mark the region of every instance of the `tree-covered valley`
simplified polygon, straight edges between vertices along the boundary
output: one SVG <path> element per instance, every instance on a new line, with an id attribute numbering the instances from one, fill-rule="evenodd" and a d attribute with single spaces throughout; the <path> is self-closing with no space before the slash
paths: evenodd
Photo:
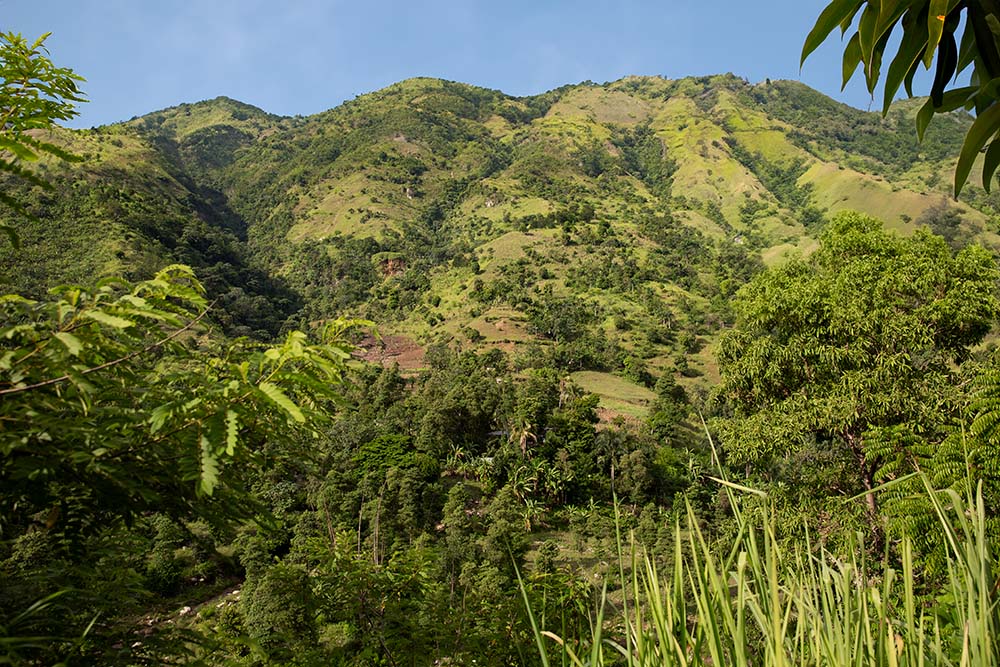
<path id="1" fill-rule="evenodd" d="M 972 117 L 962 111 L 938 115 L 920 143 L 912 131 L 920 100 L 897 102 L 884 117 L 840 104 L 799 83 L 719 76 L 671 80 L 649 76 L 569 85 L 529 98 L 437 79 L 409 79 L 310 117 L 281 117 L 228 98 L 185 104 L 92 130 L 35 129 L 27 136 L 58 148 L 33 163 L 37 179 L 3 169 L 4 224 L 14 235 L 0 250 L 0 429 L 0 660 L 13 664 L 405 665 L 606 664 L 917 664 L 918 651 L 964 665 L 996 654 L 997 592 L 989 558 L 999 497 L 996 331 L 1000 201 L 973 178 L 955 201 L 949 183 Z M 838 600 L 857 636 L 811 646 L 811 619 L 833 619 Z M 828 600 L 808 602 L 803 571 L 839 584 Z M 671 614 L 629 615 L 663 597 Z M 963 587 L 978 557 L 978 598 Z M 639 652 L 655 635 L 670 650 Z"/>

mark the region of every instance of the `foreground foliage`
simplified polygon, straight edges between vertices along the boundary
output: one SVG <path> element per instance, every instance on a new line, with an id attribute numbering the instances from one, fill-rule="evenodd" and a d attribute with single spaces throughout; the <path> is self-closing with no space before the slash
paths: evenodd
<path id="1" fill-rule="evenodd" d="M 1000 21 L 1000 6 L 993 2 L 956 0 L 908 0 L 893 2 L 877 0 L 835 0 L 827 5 L 807 38 L 802 51 L 802 62 L 838 27 L 845 36 L 860 13 L 854 32 L 844 50 L 843 63 L 844 86 L 862 65 L 868 91 L 873 94 L 879 82 L 884 81 L 883 113 L 887 112 L 901 86 L 913 97 L 912 82 L 921 65 L 927 70 L 936 65 L 929 98 L 916 116 L 917 132 L 921 139 L 934 115 L 962 108 L 975 111 L 977 117 L 967 133 L 955 171 L 954 190 L 956 198 L 966 182 L 978 155 L 985 148 L 982 176 L 983 187 L 989 192 L 994 173 L 1000 164 L 1000 96 L 995 82 L 1000 76 L 1000 35 L 996 27 Z M 887 48 L 895 48 L 896 52 L 883 76 L 883 61 Z M 971 66 L 969 85 L 956 85 L 960 77 Z M 901 27 L 901 38 L 897 43 L 891 40 Z"/>
<path id="2" fill-rule="evenodd" d="M 771 99 L 790 121 L 818 102 L 793 85 L 753 87 L 732 77 L 678 81 L 625 80 L 599 92 L 588 84 L 525 100 L 440 81 L 407 82 L 312 120 L 277 119 L 228 99 L 169 110 L 124 126 L 62 136 L 98 153 L 100 178 L 60 171 L 58 195 L 22 190 L 29 209 L 74 222 L 72 230 L 35 220 L 24 237 L 45 240 L 16 258 L 15 284 L 29 296 L 0 297 L 0 663 L 300 665 L 535 664 L 536 618 L 557 631 L 565 647 L 593 646 L 591 665 L 617 654 L 628 664 L 826 661 L 935 659 L 970 663 L 992 659 L 993 599 L 978 593 L 991 576 L 988 551 L 962 551 L 957 535 L 980 535 L 997 486 L 984 486 L 974 511 L 935 545 L 905 542 L 880 568 L 844 526 L 809 516 L 829 551 L 789 548 L 805 512 L 788 498 L 845 492 L 843 460 L 800 466 L 791 455 L 847 440 L 866 482 L 916 466 L 909 455 L 939 444 L 952 408 L 968 398 L 949 385 L 994 316 L 992 260 L 978 247 L 957 253 L 929 234 L 905 241 L 881 234 L 872 220 L 849 216 L 831 223 L 815 262 L 766 272 L 739 296 L 741 321 L 724 357 L 728 406 L 689 393 L 676 378 L 699 373 L 686 363 L 731 316 L 729 297 L 762 268 L 763 224 L 793 213 L 815 235 L 826 223 L 804 184 L 805 153 L 774 161 L 728 137 L 685 158 L 730 155 L 781 204 L 748 198 L 725 205 L 741 218 L 738 232 L 712 193 L 671 195 L 681 163 L 666 147 L 674 126 L 610 127 L 612 151 L 589 129 L 555 151 L 539 121 L 563 96 L 640 92 L 646 101 L 685 99 L 707 114 L 723 96 L 743 104 Z M 327 323 L 317 345 L 295 330 L 273 345 L 221 338 L 209 326 L 264 339 L 297 325 L 310 330 L 347 307 L 391 321 L 423 318 L 431 330 L 456 314 L 456 305 L 473 319 L 498 306 L 520 312 L 537 342 L 512 355 L 429 346 L 420 373 L 350 363 L 346 321 Z M 794 516 L 760 508 L 761 523 L 708 482 L 705 438 L 689 429 L 693 403 L 721 416 L 730 462 L 769 459 L 755 470 Z M 285 244 L 303 209 L 293 193 L 327 185 L 331 176 L 362 181 L 349 216 L 373 238 L 305 230 L 312 242 Z M 573 385 L 567 370 L 612 370 L 654 389 L 649 419 L 600 421 L 599 400 Z M 34 68 L 26 80 L 54 84 L 55 107 L 8 107 L 39 129 L 72 112 L 74 74 L 49 68 L 35 46 L 8 36 L 4 60 Z M 600 616 L 590 624 L 595 581 L 624 604 L 609 620 L 621 639 L 605 657 Z M 618 591 L 613 572 L 617 528 L 632 529 L 650 550 L 647 561 L 618 562 Z M 986 408 L 973 426 L 980 469 L 995 471 L 993 414 Z M 46 279 L 123 272 L 139 279 L 45 289 Z M 820 143 L 842 147 L 857 116 L 842 114 Z M 715 244 L 679 215 L 696 211 L 723 233 Z M 777 421 L 779 442 L 752 431 L 757 410 Z M 668 604 L 659 606 L 656 570 L 674 572 Z M 166 256 L 196 264 L 212 298 L 185 265 L 154 271 Z M 500 263 L 505 247 L 479 249 L 507 236 L 525 256 Z M 514 146 L 498 139 L 486 122 L 510 124 Z M 937 219 L 960 247 L 958 214 Z M 467 203 L 496 210 L 461 225 Z M 890 435 L 887 450 L 867 446 L 874 428 Z M 910 146 L 883 167 L 908 170 Z M 660 349 L 675 353 L 676 366 L 649 363 Z M 23 146 L 6 146 L 16 161 L 36 157 Z M 933 493 L 926 501 L 937 518 L 948 510 Z M 924 552 L 950 552 L 936 571 Z M 106 231 L 111 243 L 94 247 L 92 229 Z M 811 137 L 802 132 L 792 143 L 807 152 Z M 465 326 L 462 336 L 480 343 L 484 334 Z M 980 610 L 960 618 L 952 602 Z M 912 476 L 892 487 L 906 495 Z M 455 179 L 452 163 L 473 174 Z M 996 399 L 988 379 L 982 400 Z M 615 495 L 627 503 L 612 517 Z"/>
<path id="3" fill-rule="evenodd" d="M 911 667 L 919 665 L 995 665 L 1000 659 L 1000 613 L 993 545 L 987 534 L 987 515 L 981 487 L 964 497 L 952 490 L 936 491 L 923 476 L 923 493 L 933 507 L 938 531 L 948 546 L 946 576 L 932 585 L 922 579 L 914 565 L 913 543 L 905 538 L 899 547 L 899 561 L 871 562 L 862 550 L 836 554 L 809 542 L 790 547 L 777 537 L 772 512 L 745 513 L 731 488 L 727 488 L 740 531 L 728 549 L 715 550 L 700 528 L 700 519 L 689 509 L 685 523 L 675 525 L 675 564 L 670 572 L 660 573 L 650 558 L 632 548 L 632 577 L 621 582 L 628 595 L 621 609 L 622 634 L 606 638 L 603 624 L 604 600 L 589 640 L 575 645 L 534 623 L 539 652 L 546 667 L 558 656 L 563 664 L 592 667 L 615 664 L 642 666 L 758 665 L 765 666 Z"/>
<path id="4" fill-rule="evenodd" d="M 56 66 L 46 57 L 44 43 L 49 34 L 42 35 L 32 42 L 15 32 L 0 33 L 0 170 L 39 186 L 51 188 L 47 180 L 26 164 L 38 161 L 41 155 L 48 154 L 64 160 L 79 159 L 58 146 L 40 139 L 30 130 L 47 129 L 56 121 L 66 121 L 76 116 L 75 103 L 85 100 L 77 85 L 83 79 L 70 69 Z M 0 191 L 0 202 L 21 214 L 26 213 L 21 203 L 4 191 Z M 0 222 L 0 231 L 7 234 L 12 244 L 17 245 L 18 236 L 14 226 Z"/>
<path id="5" fill-rule="evenodd" d="M 108 593 L 88 579 L 103 576 L 92 570 L 104 558 L 112 562 L 128 548 L 129 528 L 155 511 L 165 522 L 202 520 L 218 530 L 227 530 L 234 521 L 266 515 L 266 510 L 244 490 L 264 464 L 305 455 L 338 396 L 349 353 L 340 336 L 350 323 L 338 321 L 328 326 L 323 344 L 310 344 L 303 333 L 291 332 L 282 343 L 273 346 L 217 340 L 201 325 L 207 310 L 200 285 L 187 267 L 174 266 L 139 284 L 109 281 L 92 290 L 76 287 L 59 288 L 50 301 L 38 302 L 11 295 L 0 297 L 0 530 L 5 585 L 0 593 L 0 610 L 11 619 L 32 602 L 77 586 L 84 589 L 74 608 L 82 611 Z M 46 614 L 45 622 L 66 625 L 43 628 L 48 633 L 74 631 L 86 619 Z M 157 571 L 155 550 L 147 571 L 152 589 L 170 590 L 172 574 Z"/>

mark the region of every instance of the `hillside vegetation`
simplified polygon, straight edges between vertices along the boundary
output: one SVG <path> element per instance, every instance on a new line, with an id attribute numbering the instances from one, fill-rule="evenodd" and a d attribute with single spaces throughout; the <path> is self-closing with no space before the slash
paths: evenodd
<path id="1" fill-rule="evenodd" d="M 994 201 L 973 185 L 959 204 L 946 201 L 948 176 L 970 118 L 956 114 L 937 119 L 920 145 L 911 131 L 915 103 L 900 103 L 884 118 L 836 103 L 799 83 L 782 81 L 755 84 L 727 75 L 677 80 L 634 76 L 611 83 L 570 85 L 527 99 L 433 78 L 407 80 L 311 117 L 281 118 L 227 98 L 184 105 L 89 131 L 57 131 L 53 139 L 86 158 L 79 165 L 45 164 L 57 190 L 20 192 L 37 221 L 19 224 L 25 239 L 22 250 L 0 249 L 7 288 L 35 296 L 54 285 L 113 275 L 142 279 L 167 262 L 194 265 L 216 303 L 215 316 L 228 333 L 268 338 L 289 326 L 307 327 L 335 315 L 354 314 L 369 318 L 405 347 L 452 341 L 467 348 L 531 349 L 550 356 L 565 370 L 626 374 L 625 360 L 656 375 L 679 367 L 681 381 L 716 372 L 710 354 L 700 352 L 732 318 L 727 303 L 737 287 L 765 266 L 813 251 L 826 220 L 842 209 L 870 213 L 906 235 L 923 223 L 947 228 L 955 244 L 974 238 L 997 244 Z"/>
<path id="2" fill-rule="evenodd" d="M 959 203 L 947 199 L 948 177 L 971 117 L 940 115 L 921 145 L 911 136 L 915 102 L 898 103 L 885 118 L 840 105 L 796 82 L 748 82 L 726 75 L 676 80 L 637 77 L 567 86 L 528 99 L 432 78 L 404 81 L 311 117 L 282 118 L 227 98 L 174 107 L 104 128 L 33 131 L 84 159 L 37 162 L 50 190 L 7 174 L 2 186 L 32 217 L 5 214 L 21 245 L 1 245 L 0 397 L 0 661 L 13 664 L 404 665 L 881 665 L 995 664 L 1000 613 L 992 546 L 1000 533 L 1000 381 L 996 337 L 1000 201 L 970 183 Z"/>

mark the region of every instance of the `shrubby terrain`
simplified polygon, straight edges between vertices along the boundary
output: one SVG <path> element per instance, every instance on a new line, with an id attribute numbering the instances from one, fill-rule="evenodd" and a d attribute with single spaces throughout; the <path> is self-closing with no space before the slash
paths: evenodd
<path id="1" fill-rule="evenodd" d="M 911 136 L 915 102 L 898 103 L 885 118 L 844 107 L 797 83 L 716 77 L 677 80 L 633 77 L 602 85 L 585 82 L 526 99 L 437 79 L 408 80 L 308 118 L 280 118 L 227 98 L 181 106 L 86 131 L 45 130 L 46 142 L 83 157 L 77 164 L 49 157 L 36 164 L 49 189 L 7 172 L 4 189 L 23 212 L 5 214 L 21 245 L 0 247 L 4 291 L 0 329 L 0 650 L 8 662 L 126 664 L 537 664 L 541 627 L 581 653 L 603 631 L 619 644 L 657 619 L 631 623 L 629 605 L 654 599 L 651 572 L 674 573 L 670 608 L 708 619 L 707 599 L 723 614 L 729 585 L 694 579 L 701 572 L 729 573 L 759 543 L 794 556 L 753 572 L 747 591 L 807 591 L 794 558 L 842 559 L 877 583 L 861 594 L 868 605 L 885 583 L 888 628 L 910 603 L 936 622 L 938 656 L 961 662 L 964 629 L 942 592 L 961 578 L 941 518 L 981 488 L 979 537 L 996 536 L 998 481 L 995 335 L 998 203 L 972 182 L 958 203 L 946 200 L 948 174 L 971 118 L 958 113 L 938 117 L 921 145 Z M 687 664 L 772 660 L 795 635 L 751 633 L 724 647 L 685 614 L 670 629 Z M 860 664 L 891 664 L 884 632 Z M 944 509 L 923 483 L 955 493 Z M 995 622 L 995 591 L 986 591 L 986 627 Z M 925 641 L 909 615 L 905 641 Z M 913 584 L 901 593 L 891 582 L 901 571 Z M 993 581 L 985 546 L 983 586 Z"/>

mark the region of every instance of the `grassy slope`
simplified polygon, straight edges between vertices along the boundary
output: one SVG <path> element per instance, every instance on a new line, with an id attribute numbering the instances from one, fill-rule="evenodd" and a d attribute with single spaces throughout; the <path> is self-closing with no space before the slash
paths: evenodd
<path id="1" fill-rule="evenodd" d="M 75 225 L 25 225 L 26 251 L 20 256 L 1 251 L 18 287 L 120 273 L 141 274 L 176 256 L 165 218 L 226 228 L 235 237 L 247 236 L 246 253 L 308 294 L 313 284 L 295 254 L 302 243 L 370 238 L 427 277 L 421 304 L 381 323 L 383 330 L 426 342 L 479 335 L 480 345 L 512 348 L 534 339 L 525 312 L 509 304 L 480 304 L 469 296 L 475 280 L 489 285 L 520 265 L 531 285 L 550 286 L 556 294 L 573 294 L 603 305 L 594 329 L 619 338 L 627 350 L 643 346 L 638 330 L 656 323 L 640 297 L 642 290 L 664 291 L 656 279 L 627 290 L 580 281 L 579 268 L 617 261 L 628 247 L 641 269 L 663 249 L 637 224 L 643 210 L 672 210 L 678 223 L 703 235 L 704 244 L 731 244 L 738 235 L 751 234 L 753 247 L 767 264 L 814 249 L 817 243 L 756 170 L 738 159 L 737 149 L 776 166 L 802 165 L 797 185 L 813 187 L 809 203 L 829 214 L 848 208 L 870 212 L 904 234 L 923 211 L 942 201 L 956 138 L 968 120 L 944 117 L 923 150 L 929 160 L 908 160 L 913 103 L 900 103 L 887 120 L 836 104 L 800 84 L 784 82 L 751 86 L 731 76 L 677 80 L 634 76 L 602 86 L 571 86 L 534 98 L 515 99 L 498 92 L 432 79 L 409 79 L 310 118 L 280 118 L 227 98 L 171 108 L 123 124 L 90 132 L 61 133 L 61 141 L 89 158 L 81 168 L 52 167 L 71 203 L 48 212 L 49 200 L 38 196 L 38 211 L 57 221 L 73 216 Z M 623 140 L 647 128 L 674 169 L 668 182 L 657 184 L 627 161 Z M 567 238 L 558 227 L 532 230 L 526 221 L 564 209 L 570 202 L 590 204 L 597 214 L 593 221 L 576 224 Z M 674 345 L 657 344 L 643 349 L 653 369 L 668 369 L 680 352 Z M 987 216 L 961 203 L 967 227 L 995 242 Z M 675 285 L 670 289 L 704 313 L 712 307 L 691 288 Z M 644 398 L 616 389 L 622 412 L 641 412 Z M 689 361 L 712 377 L 709 347 Z M 394 289 L 405 277 L 385 275 L 372 294 Z M 670 300 L 678 332 L 694 321 Z M 888 129 L 884 145 L 869 146 L 874 128 Z M 750 201 L 759 208 L 749 227 L 741 212 Z M 631 330 L 613 333 L 615 316 L 632 321 Z M 479 262 L 479 275 L 457 259 L 463 255 Z M 713 337 L 713 326 L 702 324 L 698 335 Z M 714 281 L 704 267 L 697 268 L 701 280 Z M 112 182 L 122 193 L 99 189 Z"/>

